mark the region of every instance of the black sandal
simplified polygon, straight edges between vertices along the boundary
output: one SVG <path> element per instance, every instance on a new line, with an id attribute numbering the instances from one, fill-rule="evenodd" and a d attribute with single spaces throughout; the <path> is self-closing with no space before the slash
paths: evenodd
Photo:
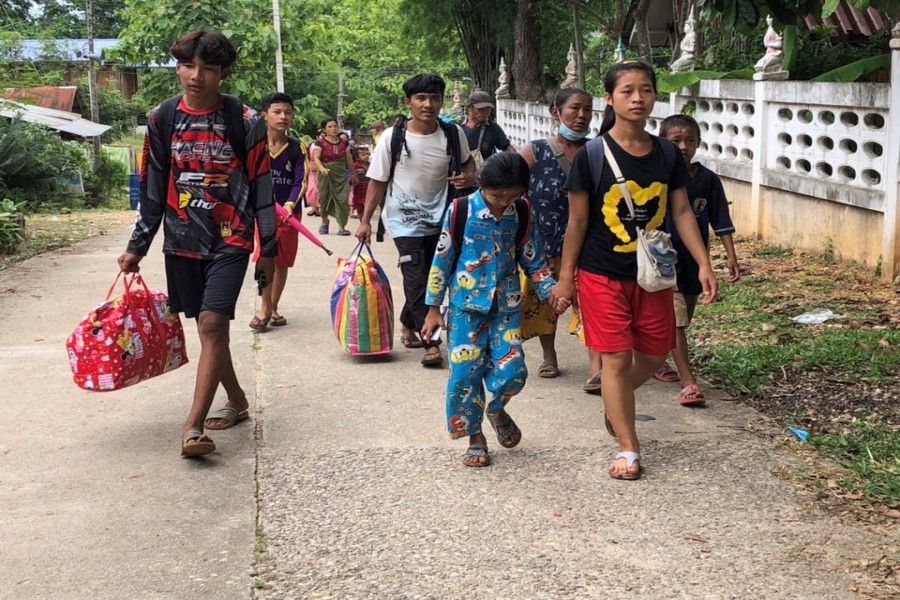
<path id="1" fill-rule="evenodd" d="M 489 422 L 496 433 L 498 441 L 502 447 L 509 449 L 515 447 L 521 442 L 522 436 L 521 431 L 511 417 L 503 411 L 495 416 L 488 416 Z M 500 416 L 505 414 L 505 420 Z"/>

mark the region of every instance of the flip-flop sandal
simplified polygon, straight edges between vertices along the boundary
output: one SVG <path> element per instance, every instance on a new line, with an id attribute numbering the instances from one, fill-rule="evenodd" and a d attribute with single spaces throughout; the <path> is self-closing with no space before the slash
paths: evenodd
<path id="1" fill-rule="evenodd" d="M 618 452 L 613 462 L 624 458 L 626 461 L 626 469 L 631 469 L 634 464 L 637 463 L 637 472 L 614 473 L 611 467 L 608 472 L 609 476 L 614 479 L 625 480 L 636 480 L 640 478 L 642 474 L 641 455 L 638 453 L 628 451 Z"/>
<path id="2" fill-rule="evenodd" d="M 682 406 L 697 407 L 705 405 L 705 398 L 700 388 L 695 384 L 690 384 L 683 387 L 678 397 L 679 402 Z"/>
<path id="3" fill-rule="evenodd" d="M 270 321 L 270 317 L 266 317 L 262 319 L 257 318 L 259 317 L 254 316 L 252 320 L 250 321 L 249 326 L 252 329 L 259 332 L 264 332 L 268 330 L 269 323 Z"/>
<path id="4" fill-rule="evenodd" d="M 424 347 L 422 340 L 415 336 L 416 335 L 410 336 L 401 335 L 400 340 L 403 346 L 409 349 L 416 349 Z"/>
<path id="5" fill-rule="evenodd" d="M 438 349 L 437 352 L 433 354 L 426 353 L 421 362 L 422 365 L 428 367 L 437 366 L 441 366 L 443 363 L 443 358 Z"/>
<path id="6" fill-rule="evenodd" d="M 587 393 L 594 394 L 600 394 L 601 390 L 601 374 L 596 374 L 589 378 L 583 386 L 583 390 Z"/>
<path id="7" fill-rule="evenodd" d="M 182 455 L 187 457 L 196 456 L 205 456 L 215 451 L 216 447 L 212 439 L 205 435 L 203 432 L 196 429 L 191 429 L 184 434 L 182 440 L 182 447 L 181 451 Z"/>
<path id="8" fill-rule="evenodd" d="M 653 376 L 655 378 L 660 381 L 668 383 L 676 382 L 680 379 L 677 371 L 668 362 L 664 362 L 656 371 Z"/>
<path id="9" fill-rule="evenodd" d="M 488 419 L 497 436 L 498 442 L 503 447 L 508 449 L 516 446 L 521 442 L 522 436 L 521 431 L 511 417 L 505 413 L 506 418 L 501 420 L 500 414 L 493 416 L 489 415 Z"/>
<path id="10" fill-rule="evenodd" d="M 559 376 L 560 372 L 557 364 L 558 363 L 546 360 L 539 365 L 538 372 L 539 377 L 544 378 L 555 378 Z"/>
<path id="11" fill-rule="evenodd" d="M 239 412 L 229 406 L 225 406 L 208 415 L 204 423 L 206 429 L 213 430 L 224 430 L 235 426 L 236 424 L 249 418 L 249 413 L 248 409 Z M 226 422 L 223 424 L 209 422 L 212 420 L 221 420 Z"/>
<path id="12" fill-rule="evenodd" d="M 269 323 L 270 326 L 276 327 L 287 326 L 287 320 L 283 315 L 272 316 L 272 317 Z"/>
<path id="13" fill-rule="evenodd" d="M 472 467 L 477 468 L 490 466 L 491 460 L 487 446 L 483 444 L 475 444 L 468 447 L 462 458 L 463 464 L 468 467 Z"/>

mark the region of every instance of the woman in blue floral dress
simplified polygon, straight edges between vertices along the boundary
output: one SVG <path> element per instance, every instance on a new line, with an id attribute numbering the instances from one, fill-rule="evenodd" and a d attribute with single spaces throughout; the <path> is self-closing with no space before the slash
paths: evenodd
<path id="1" fill-rule="evenodd" d="M 549 107 L 550 114 L 557 125 L 555 133 L 548 139 L 533 140 L 522 149 L 521 154 L 532 169 L 527 195 L 534 211 L 534 223 L 542 244 L 543 254 L 555 275 L 559 270 L 564 236 L 568 220 L 568 198 L 565 185 L 571 160 L 587 141 L 592 117 L 593 99 L 584 89 L 572 87 L 558 90 Z M 539 377 L 552 378 L 560 375 L 555 344 L 557 321 L 553 307 L 539 300 L 533 289 L 523 280 L 523 315 L 522 330 L 523 340 L 539 336 L 544 357 L 538 371 Z M 589 379 L 584 387 L 585 391 L 596 393 L 599 389 L 599 375 L 601 368 L 598 354 L 590 353 Z"/>

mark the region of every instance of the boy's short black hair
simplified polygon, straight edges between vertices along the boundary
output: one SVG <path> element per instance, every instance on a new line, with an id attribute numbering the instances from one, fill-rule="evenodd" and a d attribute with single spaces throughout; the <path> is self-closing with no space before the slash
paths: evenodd
<path id="1" fill-rule="evenodd" d="M 285 103 L 290 105 L 293 110 L 294 106 L 294 102 L 291 96 L 285 93 L 277 92 L 268 95 L 263 98 L 260 105 L 262 112 L 266 112 L 272 104 L 281 103 Z"/>
<path id="2" fill-rule="evenodd" d="M 438 75 L 430 73 L 416 75 L 404 82 L 402 86 L 406 98 L 409 98 L 416 94 L 425 93 L 437 93 L 443 96 L 445 92 L 446 86 L 445 81 Z"/>
<path id="3" fill-rule="evenodd" d="M 184 62 L 198 58 L 208 64 L 220 66 L 224 68 L 232 67 L 237 58 L 237 50 L 228 38 L 220 32 L 212 30 L 200 30 L 186 33 L 174 43 L 170 49 L 171 54 L 177 61 Z"/>
<path id="4" fill-rule="evenodd" d="M 490 189 L 519 188 L 527 189 L 530 178 L 530 170 L 527 162 L 518 153 L 498 152 L 487 159 L 482 167 L 478 177 L 479 187 Z"/>
<path id="5" fill-rule="evenodd" d="M 692 127 L 695 131 L 698 140 L 701 140 L 701 132 L 700 127 L 696 120 L 688 115 L 676 114 L 665 118 L 660 124 L 659 135 L 661 137 L 666 137 L 670 129 L 677 127 Z"/>

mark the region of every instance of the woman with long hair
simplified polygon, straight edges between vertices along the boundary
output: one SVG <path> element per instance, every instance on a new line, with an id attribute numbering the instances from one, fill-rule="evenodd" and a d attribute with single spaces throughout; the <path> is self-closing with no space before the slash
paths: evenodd
<path id="1" fill-rule="evenodd" d="M 551 298 L 561 303 L 556 306 L 562 311 L 576 294 L 575 281 L 577 271 L 577 290 L 586 346 L 600 353 L 602 361 L 601 389 L 608 431 L 618 438 L 619 451 L 609 468 L 609 475 L 616 479 L 639 479 L 642 469 L 639 443 L 635 428 L 635 389 L 650 378 L 676 344 L 672 288 L 649 293 L 637 284 L 637 229 L 654 230 L 662 227 L 667 211 L 687 249 L 699 265 L 699 278 L 705 295 L 703 304 L 713 301 L 718 287 L 685 190 L 688 177 L 686 166 L 671 142 L 648 134 L 644 127 L 656 101 L 656 76 L 648 64 L 637 61 L 616 64 L 606 75 L 604 85 L 607 106 L 598 139 L 588 142 L 599 146 L 605 161 L 593 160 L 587 146 L 576 155 L 567 183 L 570 211 L 564 244 L 559 282 Z M 623 179 L 615 176 L 612 162 L 620 167 Z"/>

